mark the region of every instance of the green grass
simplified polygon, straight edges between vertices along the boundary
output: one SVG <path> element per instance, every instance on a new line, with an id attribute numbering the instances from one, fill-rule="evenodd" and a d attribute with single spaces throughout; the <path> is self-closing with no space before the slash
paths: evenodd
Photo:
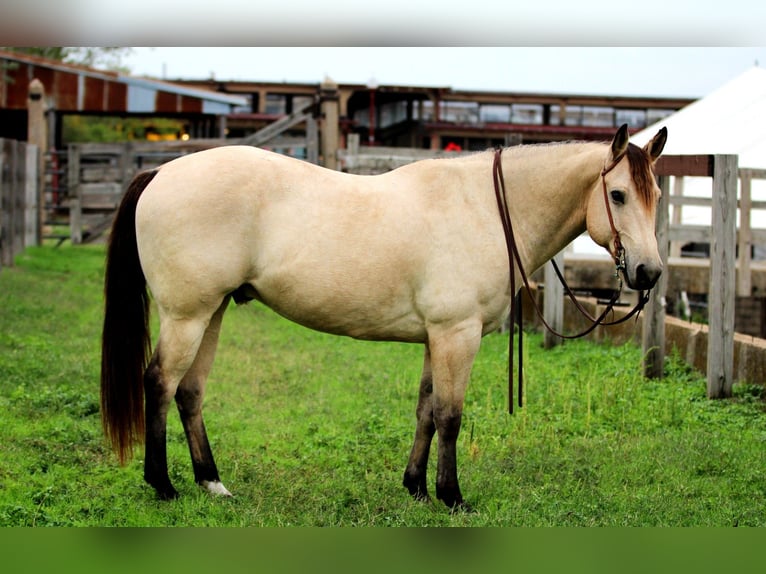
<path id="1" fill-rule="evenodd" d="M 168 442 L 171 479 L 182 495 L 178 501 L 160 502 L 143 482 L 141 455 L 121 468 L 102 439 L 98 406 L 98 385 L 103 247 L 30 248 L 0 275 L 0 526 L 170 525 L 179 526 L 397 525 L 512 526 L 697 526 L 766 525 L 766 425 L 762 387 L 736 386 L 734 400 L 706 400 L 704 379 L 671 356 L 664 381 L 645 381 L 640 374 L 641 351 L 633 346 L 609 347 L 578 341 L 544 352 L 539 334 L 525 340 L 526 405 L 513 416 L 506 414 L 507 334 L 486 336 L 474 369 L 457 450 L 461 487 L 476 512 L 451 514 L 442 504 L 413 502 L 400 483 L 412 439 L 422 348 L 413 345 L 362 342 L 320 334 L 291 324 L 258 304 L 230 308 L 226 316 L 218 356 L 209 382 L 205 406 L 206 423 L 223 482 L 236 495 L 232 500 L 208 496 L 194 484 L 186 443 L 175 411 L 170 416 Z M 432 492 L 435 469 L 432 464 L 429 479 Z"/>

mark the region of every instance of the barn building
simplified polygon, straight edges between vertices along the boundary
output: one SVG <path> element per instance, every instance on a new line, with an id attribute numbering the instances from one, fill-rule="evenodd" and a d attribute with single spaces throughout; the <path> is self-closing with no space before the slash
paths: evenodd
<path id="1" fill-rule="evenodd" d="M 472 91 L 441 87 L 379 85 L 341 84 L 337 86 L 341 148 L 348 133 L 358 133 L 362 144 L 430 149 L 482 150 L 496 145 L 573 140 L 608 140 L 617 126 L 627 122 L 632 131 L 637 131 L 692 103 L 694 99 L 678 98 Z M 321 94 L 321 83 L 294 83 L 176 79 L 163 81 L 64 63 L 33 56 L 0 50 L 0 137 L 25 140 L 27 127 L 26 114 L 31 79 L 36 78 L 44 84 L 51 147 L 62 148 L 62 120 L 67 114 L 118 116 L 164 117 L 183 119 L 188 137 L 196 138 L 238 138 L 247 136 L 284 116 L 311 106 Z M 305 125 L 299 124 L 292 129 L 292 135 L 305 135 Z"/>
<path id="2" fill-rule="evenodd" d="M 27 113 L 30 81 L 37 79 L 42 83 L 45 93 L 45 106 L 47 110 L 50 147 L 62 148 L 62 122 L 65 115 L 133 116 L 174 118 L 183 120 L 191 137 L 220 137 L 225 133 L 227 115 L 248 103 L 245 97 L 213 92 L 203 89 L 70 64 L 15 52 L 0 51 L 0 137 L 25 141 L 27 137 Z"/>
<path id="3" fill-rule="evenodd" d="M 604 140 L 612 137 L 615 127 L 627 123 L 632 131 L 637 131 L 673 113 L 695 100 L 684 98 L 574 95 L 570 94 L 521 93 L 455 90 L 449 87 L 431 87 L 384 85 L 338 84 L 338 94 L 341 138 L 356 132 L 363 144 L 432 149 L 459 148 L 465 150 L 480 150 L 509 143 L 536 143 L 575 139 L 584 140 Z M 311 104 L 322 88 L 319 83 L 283 83 L 176 79 L 174 84 L 245 97 L 248 103 L 246 109 L 238 109 L 227 117 L 229 137 L 243 137 L 284 116 Z"/>

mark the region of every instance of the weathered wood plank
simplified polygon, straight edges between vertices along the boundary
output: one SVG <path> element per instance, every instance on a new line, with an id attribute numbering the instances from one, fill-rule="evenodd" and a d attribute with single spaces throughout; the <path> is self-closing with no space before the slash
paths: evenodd
<path id="1" fill-rule="evenodd" d="M 711 276 L 708 303 L 708 315 L 709 327 L 707 369 L 707 394 L 709 398 L 721 398 L 730 397 L 732 393 L 733 375 L 734 325 L 736 241 L 737 165 L 738 158 L 734 155 L 715 155 L 714 160 L 713 199 L 712 213 Z"/>
<path id="2" fill-rule="evenodd" d="M 674 194 L 669 199 L 669 204 L 676 206 L 695 206 L 710 207 L 712 204 L 712 200 L 710 197 L 690 196 L 680 196 Z"/>
<path id="3" fill-rule="evenodd" d="M 76 145 L 70 144 L 68 150 L 68 168 L 67 168 L 69 204 L 70 234 L 70 239 L 73 244 L 80 244 L 82 240 L 82 228 L 81 224 L 82 220 L 81 203 L 81 184 L 80 180 L 81 170 L 81 151 L 86 144 L 80 144 Z"/>
<path id="4" fill-rule="evenodd" d="M 659 255 L 662 261 L 664 271 L 660 277 L 656 286 L 650 293 L 649 300 L 644 311 L 645 316 L 642 328 L 642 347 L 644 359 L 644 375 L 649 378 L 662 378 L 664 374 L 665 346 L 665 294 L 667 290 L 668 278 L 668 261 L 670 241 L 669 232 L 669 212 L 670 176 L 660 176 L 657 181 L 662 191 L 662 195 L 656 211 L 656 232 Z"/>
<path id="5" fill-rule="evenodd" d="M 26 163 L 24 178 L 25 195 L 23 208 L 25 214 L 24 219 L 24 247 L 36 245 L 39 239 L 39 216 L 38 201 L 39 197 L 38 188 L 39 153 L 38 146 L 31 144 L 25 145 Z"/>
<path id="6" fill-rule="evenodd" d="M 11 266 L 13 263 L 13 258 L 9 241 L 11 222 L 10 224 L 11 212 L 11 208 L 8 204 L 10 195 L 9 186 L 6 182 L 6 163 L 9 162 L 6 151 L 6 140 L 0 137 L 0 270 L 4 266 Z"/>
<path id="7" fill-rule="evenodd" d="M 544 268 L 544 307 L 543 312 L 546 322 L 554 329 L 559 332 L 563 332 L 564 310 L 564 289 L 556 274 L 551 262 L 547 262 Z M 547 350 L 561 343 L 561 338 L 545 329 L 544 334 L 544 346 Z M 561 271 L 564 269 L 564 254 L 562 250 L 553 258 Z"/>
<path id="8" fill-rule="evenodd" d="M 697 242 L 706 243 L 710 241 L 711 234 L 711 230 L 710 226 L 704 225 L 678 224 L 673 224 L 668 227 L 669 239 L 672 242 Z"/>
<path id="9" fill-rule="evenodd" d="M 37 213 L 36 209 L 37 179 L 37 146 L 14 140 L 0 138 L 0 266 L 13 266 L 15 257 L 27 246 L 37 243 Z"/>
<path id="10" fill-rule="evenodd" d="M 750 270 L 752 241 L 751 226 L 751 173 L 744 170 L 740 170 L 740 198 L 739 202 L 740 218 L 740 225 L 737 238 L 738 252 L 737 296 L 748 297 L 751 295 L 751 268 Z"/>
<path id="11" fill-rule="evenodd" d="M 660 157 L 655 165 L 655 171 L 658 176 L 670 175 L 675 176 L 713 176 L 713 156 L 709 155 L 668 155 Z"/>

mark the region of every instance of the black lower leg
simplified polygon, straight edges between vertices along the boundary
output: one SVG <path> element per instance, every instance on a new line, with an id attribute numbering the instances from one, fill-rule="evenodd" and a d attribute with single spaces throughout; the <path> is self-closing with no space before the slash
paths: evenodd
<path id="1" fill-rule="evenodd" d="M 169 478 L 167 466 L 166 443 L 166 429 L 168 400 L 164 393 L 160 378 L 160 371 L 154 358 L 146 371 L 144 378 L 145 398 L 145 416 L 146 426 L 145 445 L 144 478 L 147 483 L 154 487 L 160 499 L 172 499 L 177 497 L 178 493 L 173 486 Z"/>
<path id="2" fill-rule="evenodd" d="M 436 429 L 433 419 L 432 398 L 432 381 L 430 369 L 426 368 L 421 380 L 418 404 L 416 412 L 417 422 L 414 442 L 403 479 L 403 485 L 416 500 L 428 500 L 427 473 L 427 465 L 431 443 Z"/>
<path id="3" fill-rule="evenodd" d="M 410 462 L 405 471 L 403 479 L 403 484 L 414 498 L 420 500 L 428 500 L 427 472 L 427 464 L 430 445 L 435 429 L 432 423 L 425 429 L 418 428 L 417 435 Z"/>
<path id="4" fill-rule="evenodd" d="M 175 399 L 187 440 L 194 472 L 195 480 L 198 484 L 221 481 L 208 439 L 201 410 L 202 397 L 197 386 L 182 384 L 177 391 Z"/>
<path id="5" fill-rule="evenodd" d="M 440 418 L 437 424 L 439 436 L 436 490 L 437 498 L 441 500 L 450 508 L 455 508 L 464 504 L 458 481 L 457 472 L 456 446 L 461 422 L 461 414 L 456 414 Z"/>

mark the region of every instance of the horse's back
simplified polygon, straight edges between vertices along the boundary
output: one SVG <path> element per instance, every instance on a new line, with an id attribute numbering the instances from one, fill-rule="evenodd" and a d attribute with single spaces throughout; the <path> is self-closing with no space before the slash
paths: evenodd
<path id="1" fill-rule="evenodd" d="M 502 263 L 501 242 L 482 225 L 475 198 L 461 196 L 454 190 L 455 182 L 466 175 L 449 160 L 425 161 L 379 176 L 354 176 L 254 148 L 231 146 L 182 157 L 163 166 L 142 197 L 137 210 L 137 230 L 142 264 L 154 295 L 181 315 L 201 302 L 211 308 L 226 294 L 248 285 L 243 291 L 297 322 L 316 329 L 363 338 L 423 340 L 428 319 L 452 314 L 463 304 L 470 315 L 478 299 L 498 307 L 493 294 L 507 279 L 486 277 L 488 272 L 497 275 L 496 259 Z M 487 252 L 487 244 L 498 247 Z"/>

